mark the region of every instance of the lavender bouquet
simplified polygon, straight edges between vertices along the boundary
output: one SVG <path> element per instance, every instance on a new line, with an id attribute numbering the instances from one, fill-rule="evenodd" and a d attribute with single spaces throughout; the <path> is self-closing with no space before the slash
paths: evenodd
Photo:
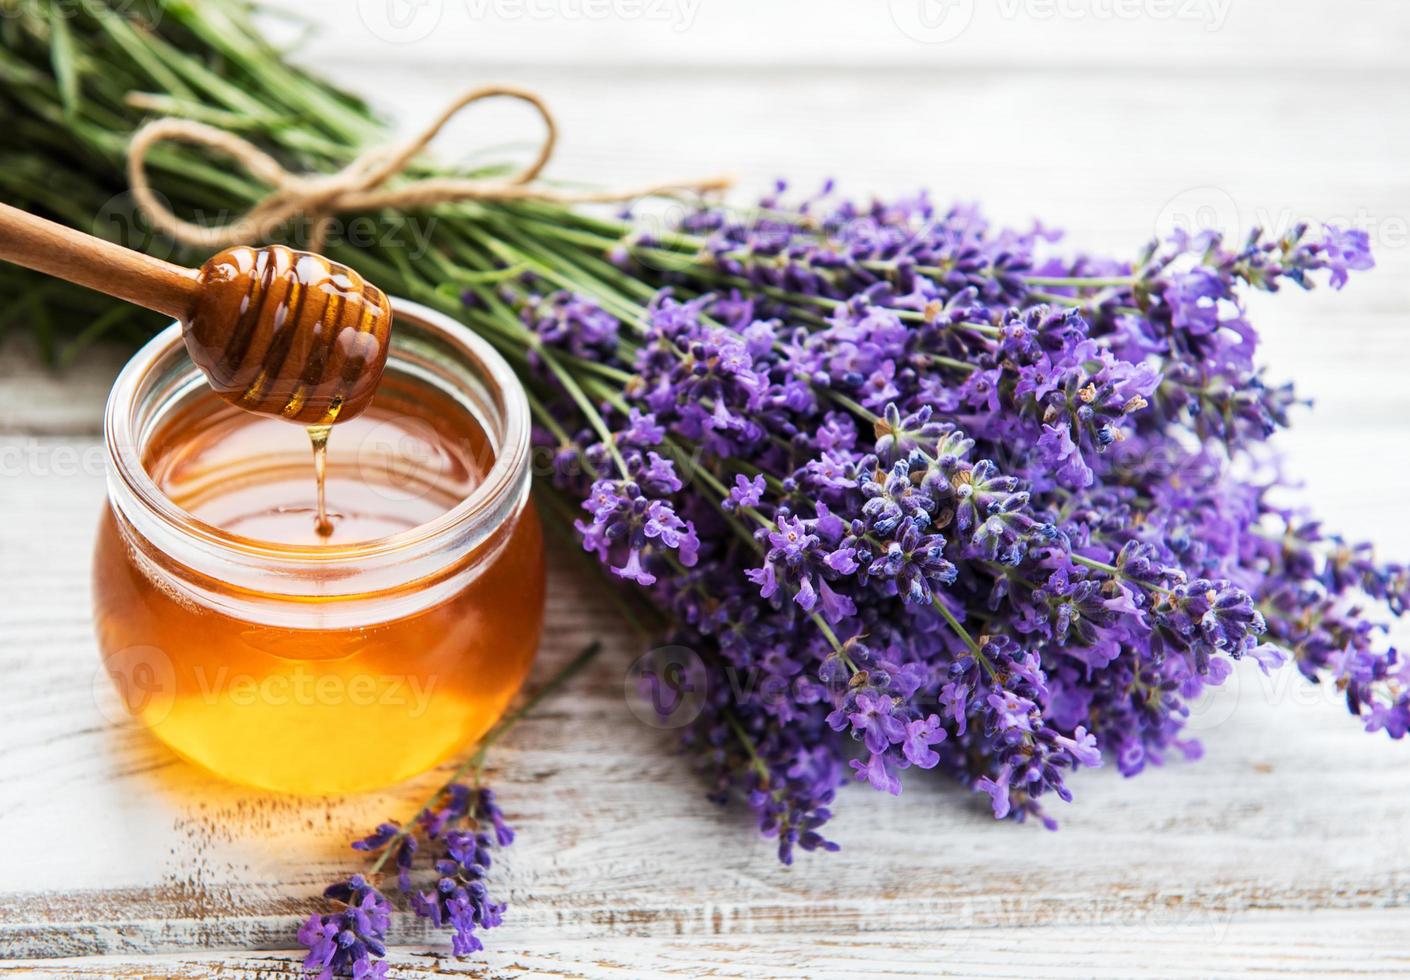
<path id="1" fill-rule="evenodd" d="M 1268 385 L 1255 365 L 1258 336 L 1245 315 L 1242 293 L 1327 280 L 1334 289 L 1372 264 L 1365 233 L 1331 228 L 1226 244 L 1215 233 L 1177 234 L 1125 261 L 1058 253 L 1055 232 L 994 230 L 971 207 L 937 211 L 924 195 L 862 207 L 822 195 L 789 206 L 778 190 L 750 212 L 703 206 L 655 235 L 583 215 L 525 216 L 482 241 L 492 269 L 530 271 L 462 294 L 468 321 L 521 350 L 559 488 L 582 508 L 574 526 L 583 544 L 613 576 L 640 586 L 670 619 L 671 640 L 701 653 L 697 682 L 709 695 L 685 742 L 710 773 L 716 797 L 742 796 L 787 863 L 796 849 L 835 849 L 820 833 L 840 785 L 852 778 L 894 795 L 907 768 L 934 769 L 987 796 L 997 818 L 1052 820 L 1047 798 L 1070 799 L 1066 772 L 1109 762 L 1129 777 L 1175 753 L 1196 759 L 1200 745 L 1181 734 L 1190 701 L 1247 656 L 1267 672 L 1290 662 L 1312 682 L 1335 684 L 1364 726 L 1400 738 L 1410 725 L 1410 670 L 1363 607 L 1373 601 L 1400 616 L 1410 595 L 1410 572 L 1328 534 L 1309 516 L 1274 501 L 1280 486 L 1265 444 L 1298 402 L 1290 385 Z"/>
<path id="2" fill-rule="evenodd" d="M 1106 763 L 1129 775 L 1200 747 L 1182 732 L 1190 702 L 1244 659 L 1336 686 L 1360 724 L 1399 739 L 1410 726 L 1410 666 L 1387 642 L 1382 619 L 1405 613 L 1410 573 L 1340 539 L 1289 503 L 1267 442 L 1299 404 L 1290 386 L 1265 382 L 1243 300 L 1248 291 L 1344 284 L 1372 264 L 1365 233 L 1332 227 L 1228 242 L 1211 233 L 1181 233 L 1117 260 L 1064 251 L 1053 231 L 992 229 L 973 208 L 936 209 L 924 195 L 856 206 L 831 194 L 790 200 L 781 188 L 754 207 L 693 206 L 664 224 L 544 200 L 466 202 L 437 208 L 413 260 L 394 234 L 358 245 L 334 236 L 328 251 L 387 289 L 461 317 L 515 363 L 528 390 L 546 460 L 543 509 L 586 549 L 652 635 L 696 653 L 679 684 L 700 693 L 684 742 L 718 800 L 743 799 L 787 863 L 797 850 L 835 850 L 821 832 L 844 782 L 897 793 L 907 769 L 936 770 L 983 795 L 997 818 L 1053 822 L 1051 799 L 1069 800 L 1068 772 Z M 125 146 L 149 112 L 205 120 L 254 140 L 292 171 L 330 172 L 385 136 L 380 123 L 359 101 L 292 67 L 258 35 L 243 0 L 77 5 L 1 0 L 0 114 L 23 147 L 0 152 L 0 198 L 89 228 L 121 200 Z M 386 825 L 359 843 L 409 891 L 418 838 L 438 880 L 411 903 L 469 950 L 504 911 L 483 890 L 490 845 L 509 843 L 493 798 L 452 781 L 406 826 Z M 103 297 L 51 287 L 11 269 L 0 270 L 0 296 L 33 323 L 42 348 L 63 362 L 102 334 L 139 338 L 156 324 Z M 309 920 L 310 970 L 377 975 L 390 904 L 370 882 L 356 877 L 329 892 L 343 910 Z M 269 192 L 252 177 L 216 164 L 200 149 L 169 145 L 149 160 L 156 184 L 180 214 L 242 213 Z M 139 221 L 99 224 L 115 237 L 184 257 Z M 384 212 L 377 219 L 394 230 L 408 217 Z M 87 323 L 68 337 L 53 324 Z"/>

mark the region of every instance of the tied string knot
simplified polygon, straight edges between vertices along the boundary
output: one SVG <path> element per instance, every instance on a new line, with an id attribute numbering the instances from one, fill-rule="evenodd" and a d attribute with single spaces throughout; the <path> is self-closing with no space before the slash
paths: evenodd
<path id="1" fill-rule="evenodd" d="M 128 176 L 134 200 L 156 229 L 187 246 L 211 248 L 269 240 L 278 227 L 301 215 L 312 220 L 306 248 L 321 252 L 333 219 L 339 213 L 389 209 L 406 210 L 466 200 L 495 201 L 532 200 L 559 203 L 603 203 L 722 190 L 731 185 L 729 178 L 719 177 L 609 191 L 567 192 L 532 184 L 552 157 L 559 132 L 554 116 L 536 92 L 511 86 L 495 85 L 473 89 L 455 100 L 421 133 L 404 144 L 375 148 L 357 157 L 342 170 L 331 174 L 293 174 L 255 144 L 226 130 L 197 121 L 171 117 L 150 122 L 135 133 L 128 154 Z M 389 186 L 387 181 L 404 172 L 458 113 L 476 102 L 503 97 L 530 105 L 545 125 L 545 135 L 532 162 L 505 178 L 485 179 L 449 176 L 420 178 Z M 178 217 L 154 189 L 147 175 L 147 162 L 153 148 L 168 141 L 208 147 L 229 157 L 274 190 L 241 216 L 223 225 L 200 225 Z"/>

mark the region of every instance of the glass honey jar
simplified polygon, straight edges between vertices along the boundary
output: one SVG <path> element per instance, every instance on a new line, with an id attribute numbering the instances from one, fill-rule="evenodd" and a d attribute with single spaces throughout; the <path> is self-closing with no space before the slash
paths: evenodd
<path id="1" fill-rule="evenodd" d="M 392 301 L 396 321 L 383 381 L 365 413 L 333 427 L 324 464 L 331 535 L 314 520 L 315 483 L 308 436 L 302 427 L 232 408 L 213 393 L 186 354 L 178 324 L 158 335 L 121 371 L 107 404 L 108 504 L 100 523 L 94 566 L 95 628 L 104 663 L 129 711 L 177 753 L 229 779 L 267 789 L 310 794 L 342 793 L 385 786 L 429 768 L 477 738 L 499 718 L 528 672 L 539 639 L 544 599 L 543 539 L 529 493 L 529 419 L 525 395 L 507 365 L 485 342 L 449 318 L 409 302 Z"/>

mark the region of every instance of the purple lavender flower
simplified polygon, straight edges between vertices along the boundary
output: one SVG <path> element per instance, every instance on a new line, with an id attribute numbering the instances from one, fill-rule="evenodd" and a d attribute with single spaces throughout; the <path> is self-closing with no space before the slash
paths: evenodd
<path id="1" fill-rule="evenodd" d="M 750 479 L 739 473 L 736 477 L 735 485 L 731 490 L 724 504 L 727 510 L 742 507 L 754 507 L 761 504 L 766 487 L 765 481 L 762 476 L 757 476 Z"/>
<path id="2" fill-rule="evenodd" d="M 1328 266 L 1331 270 L 1330 285 L 1339 290 L 1345 286 L 1349 278 L 1349 270 L 1364 271 L 1374 268 L 1375 263 L 1371 255 L 1367 231 L 1355 229 L 1344 230 L 1328 225 L 1324 244 Z"/>
<path id="3" fill-rule="evenodd" d="M 938 715 L 931 714 L 924 718 L 919 718 L 906 722 L 906 729 L 902 742 L 904 758 L 911 764 L 924 769 L 934 768 L 940 761 L 939 755 L 933 750 L 933 746 L 945 740 L 947 734 Z"/>

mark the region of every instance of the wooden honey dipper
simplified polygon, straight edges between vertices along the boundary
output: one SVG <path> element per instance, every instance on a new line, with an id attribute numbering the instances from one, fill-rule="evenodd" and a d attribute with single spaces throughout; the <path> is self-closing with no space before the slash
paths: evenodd
<path id="1" fill-rule="evenodd" d="M 276 245 L 260 247 L 236 246 L 220 251 L 196 270 L 166 262 L 0 203 L 0 259 L 103 292 L 181 320 L 187 350 L 216 392 L 237 407 L 318 428 L 359 415 L 370 402 L 385 368 L 392 314 L 384 293 L 353 270 L 320 255 Z"/>

